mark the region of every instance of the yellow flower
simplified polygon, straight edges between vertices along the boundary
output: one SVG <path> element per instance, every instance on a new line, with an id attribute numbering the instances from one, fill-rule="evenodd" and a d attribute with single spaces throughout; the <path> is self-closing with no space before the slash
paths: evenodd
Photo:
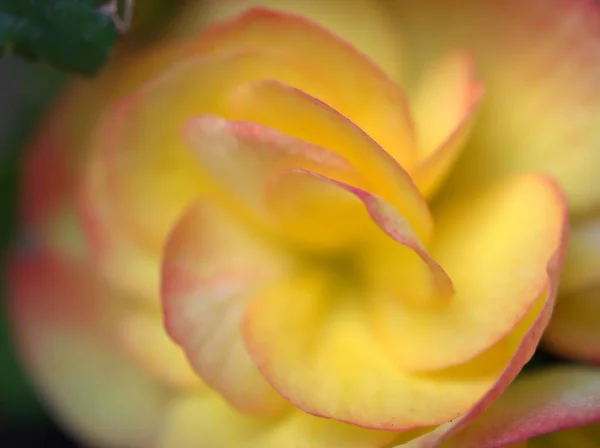
<path id="1" fill-rule="evenodd" d="M 229 1 L 192 3 L 162 42 L 135 51 L 122 49 L 98 80 L 74 84 L 36 137 L 24 171 L 23 227 L 30 245 L 14 255 L 11 265 L 12 309 L 23 356 L 49 405 L 67 427 L 92 444 L 134 447 L 433 447 L 450 441 L 502 393 L 532 355 L 552 312 L 566 235 L 565 195 L 574 213 L 586 213 L 600 202 L 600 183 L 592 177 L 600 157 L 595 119 L 598 109 L 594 23 L 600 20 L 598 8 L 583 0 L 475 1 Z M 565 51 L 565 61 L 556 64 L 557 47 Z"/>

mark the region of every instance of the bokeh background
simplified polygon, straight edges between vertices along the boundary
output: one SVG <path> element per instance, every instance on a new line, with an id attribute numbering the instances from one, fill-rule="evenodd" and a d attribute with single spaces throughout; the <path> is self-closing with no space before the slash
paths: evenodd
<path id="1" fill-rule="evenodd" d="M 49 104 L 65 82 L 66 76 L 42 64 L 37 64 L 23 61 L 14 57 L 6 57 L 0 60 L 0 250 L 2 261 L 6 261 L 6 254 L 14 239 L 14 233 L 18 192 L 18 175 L 20 155 L 36 123 L 45 112 Z M 2 292 L 0 302 L 0 448 L 64 448 L 77 446 L 56 426 L 39 401 L 20 367 L 12 342 L 5 304 L 6 298 L 4 283 L 1 283 Z"/>
<path id="2" fill-rule="evenodd" d="M 21 157 L 38 122 L 49 109 L 54 99 L 72 76 L 41 63 L 25 61 L 13 56 L 0 57 L 0 268 L 3 272 L 7 254 L 16 237 L 15 228 L 19 194 L 18 181 Z M 43 406 L 20 365 L 17 354 L 13 347 L 9 321 L 6 310 L 6 289 L 4 281 L 0 281 L 0 448 L 67 448 L 80 447 L 59 428 Z M 201 2 L 206 0 L 134 0 L 135 7 L 133 22 L 129 32 L 121 39 L 139 42 L 148 42 L 161 38 L 162 30 L 176 13 L 188 1 Z M 131 0 L 118 0 L 120 6 Z"/>

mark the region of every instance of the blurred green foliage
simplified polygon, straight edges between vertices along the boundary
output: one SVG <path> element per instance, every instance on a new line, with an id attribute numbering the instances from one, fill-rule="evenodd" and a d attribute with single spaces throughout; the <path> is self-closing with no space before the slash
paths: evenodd
<path id="1" fill-rule="evenodd" d="M 0 0 L 0 48 L 5 52 L 10 51 L 27 58 L 44 61 L 57 68 L 65 71 L 89 75 L 95 73 L 104 63 L 118 36 L 118 32 L 112 19 L 97 9 L 104 2 L 100 0 Z"/>

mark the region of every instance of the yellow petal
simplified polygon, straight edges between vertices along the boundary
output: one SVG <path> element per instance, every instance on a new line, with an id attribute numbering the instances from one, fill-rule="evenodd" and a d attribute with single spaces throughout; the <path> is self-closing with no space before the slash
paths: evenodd
<path id="1" fill-rule="evenodd" d="M 277 264 L 280 260 L 265 247 L 265 242 L 245 233 L 221 210 L 210 203 L 202 201 L 193 205 L 177 224 L 166 245 L 163 264 L 162 293 L 166 328 L 173 340 L 182 346 L 192 366 L 208 386 L 216 390 L 239 411 L 254 414 L 272 414 L 280 411 L 286 403 L 263 378 L 246 352 L 240 333 L 241 317 L 245 310 L 247 300 L 255 289 L 278 273 L 284 267 Z"/>
<path id="2" fill-rule="evenodd" d="M 346 159 L 366 180 L 365 185 L 355 185 L 377 194 L 394 206 L 409 222 L 423 243 L 427 244 L 431 236 L 432 222 L 425 202 L 416 189 L 406 172 L 384 151 L 360 129 L 347 120 L 336 111 L 303 92 L 275 82 L 268 81 L 246 86 L 233 99 L 236 115 L 241 119 L 277 129 L 287 135 L 293 136 L 332 151 Z M 341 180 L 335 176 L 330 177 Z"/>
<path id="3" fill-rule="evenodd" d="M 566 234 L 566 211 L 563 197 L 554 184 L 545 178 L 536 176 L 526 176 L 505 182 L 490 190 L 478 193 L 471 198 L 453 200 L 436 214 L 437 232 L 431 254 L 448 274 L 454 284 L 455 294 L 450 300 L 442 303 L 414 306 L 390 296 L 385 300 L 373 301 L 379 321 L 385 330 L 387 342 L 402 367 L 413 370 L 434 370 L 464 363 L 486 350 L 512 331 L 517 323 L 547 294 L 550 283 L 549 265 L 564 249 Z"/>
<path id="4" fill-rule="evenodd" d="M 267 215 L 268 205 L 267 194 L 274 175 L 280 170 L 295 168 L 309 169 L 354 183 L 361 182 L 360 176 L 344 159 L 335 153 L 254 123 L 228 121 L 216 116 L 206 115 L 190 120 L 186 128 L 186 136 L 193 153 L 198 157 L 200 166 L 231 196 L 241 204 L 270 230 L 277 231 L 271 216 Z"/>
<path id="5" fill-rule="evenodd" d="M 470 142 L 445 185 L 444 194 L 453 195 L 478 188 L 483 184 L 515 173 L 541 170 L 555 178 L 566 193 L 570 208 L 577 213 L 591 211 L 600 204 L 600 182 L 595 181 L 600 163 L 600 129 L 598 125 L 600 110 L 600 55 L 598 51 L 600 10 L 596 2 L 585 0 L 539 2 L 535 1 L 507 0 L 500 2 L 489 0 L 425 0 L 389 2 L 402 40 L 412 44 L 405 47 L 406 67 L 412 68 L 410 85 L 435 60 L 457 48 L 469 52 L 477 63 L 478 72 L 487 91 Z"/>
<path id="6" fill-rule="evenodd" d="M 408 171 L 415 165 L 414 135 L 405 97 L 398 85 L 394 83 L 374 64 L 341 39 L 316 25 L 299 17 L 266 10 L 254 10 L 220 27 L 215 26 L 204 33 L 202 52 L 219 52 L 247 48 L 261 48 L 287 56 L 293 61 L 299 61 L 310 65 L 313 79 L 328 83 L 332 92 L 328 99 L 301 85 L 301 89 L 325 102 L 355 123 L 375 140 Z"/>
<path id="7" fill-rule="evenodd" d="M 168 398 L 166 390 L 151 377 L 131 363 L 113 342 L 112 338 L 114 329 L 107 318 L 114 305 L 114 299 L 80 264 L 72 266 L 58 261 L 52 254 L 29 253 L 25 256 L 12 257 L 10 265 L 11 299 L 11 316 L 25 365 L 36 384 L 44 402 L 60 422 L 84 442 L 92 446 L 121 446 L 127 448 L 147 446 L 153 442 Z"/>
<path id="8" fill-rule="evenodd" d="M 174 402 L 169 410 L 159 443 L 159 448 L 196 448 L 200 447 L 255 448 L 279 448 L 284 447 L 305 448 L 329 448 L 334 447 L 355 448 L 383 448 L 395 436 L 392 432 L 372 431 L 329 420 L 317 418 L 292 409 L 285 415 L 277 419 L 255 418 L 245 416 L 232 410 L 215 394 L 202 394 L 182 398 Z"/>
<path id="9" fill-rule="evenodd" d="M 355 220 L 356 200 L 331 180 L 307 171 L 287 170 L 276 174 L 269 184 L 266 200 L 274 222 L 287 239 L 294 244 L 293 248 L 305 253 L 313 249 L 323 252 L 325 256 L 332 251 L 343 251 L 365 241 L 367 220 Z"/>
<path id="10" fill-rule="evenodd" d="M 317 23 L 348 42 L 372 59 L 396 82 L 400 79 L 402 62 L 400 41 L 398 40 L 394 30 L 395 24 L 387 18 L 385 8 L 375 0 L 354 0 L 350 2 L 339 0 L 320 2 L 265 0 L 238 0 L 223 2 L 212 1 L 199 4 L 191 3 L 172 27 L 171 34 L 178 35 L 191 35 L 217 21 L 226 20 L 252 8 L 268 8 L 273 11 L 279 11 L 291 14 L 297 14 Z M 369 23 L 368 27 L 363 25 Z"/>
<path id="11" fill-rule="evenodd" d="M 483 87 L 475 77 L 474 64 L 469 54 L 454 52 L 433 64 L 427 70 L 420 80 L 417 90 L 411 103 L 411 109 L 417 133 L 418 151 L 418 160 L 416 169 L 412 176 L 421 191 L 430 197 L 443 181 L 460 155 L 473 127 L 474 114 L 483 93 Z"/>
<path id="12" fill-rule="evenodd" d="M 188 448 L 211 447 L 244 448 L 252 446 L 250 442 L 254 435 L 269 425 L 269 419 L 253 419 L 237 412 L 215 393 L 207 393 L 196 395 L 189 395 L 174 401 L 168 409 L 166 419 L 161 429 L 161 434 L 158 439 L 158 448 Z"/>
<path id="13" fill-rule="evenodd" d="M 399 431 L 445 423 L 462 415 L 486 395 L 507 367 L 516 347 L 541 312 L 539 307 L 528 317 L 512 339 L 499 344 L 484 355 L 459 367 L 426 374 L 408 372 L 401 369 L 395 360 L 379 342 L 370 320 L 369 299 L 356 285 L 337 282 L 334 290 L 324 278 L 318 278 L 320 274 L 295 276 L 265 287 L 250 305 L 244 321 L 244 336 L 250 353 L 260 370 L 274 387 L 293 404 L 307 413 L 350 423 L 367 428 Z M 527 358 L 519 355 L 508 378 L 512 379 Z M 535 342 L 527 345 L 528 355 L 532 353 Z M 498 384 L 499 390 L 507 385 L 505 378 Z"/>
<path id="14" fill-rule="evenodd" d="M 227 116 L 227 93 L 238 84 L 268 77 L 281 79 L 293 85 L 316 84 L 315 91 L 320 93 L 319 84 L 309 81 L 309 76 L 293 61 L 275 57 L 267 52 L 249 51 L 188 59 L 176 65 L 139 91 L 123 100 L 110 110 L 99 126 L 94 140 L 95 150 L 99 155 L 111 204 L 117 211 L 116 219 L 138 244 L 153 251 L 160 249 L 167 233 L 182 210 L 194 197 L 209 187 L 182 138 L 182 129 L 188 119 L 197 115 L 209 113 Z"/>
<path id="15" fill-rule="evenodd" d="M 125 317 L 120 327 L 119 335 L 127 354 L 149 372 L 154 374 L 158 380 L 163 381 L 170 386 L 191 390 L 204 387 L 202 382 L 192 370 L 182 351 L 168 336 L 165 332 L 160 315 L 141 312 L 137 312 Z"/>
<path id="16" fill-rule="evenodd" d="M 126 231 L 119 223 L 118 216 L 107 192 L 106 179 L 102 171 L 104 166 L 97 160 L 91 157 L 89 167 L 86 171 L 77 202 L 77 207 L 83 232 L 90 247 L 94 264 L 99 276 L 108 282 L 115 288 L 140 301 L 157 305 L 159 300 L 158 294 L 159 288 L 159 254 L 151 252 L 131 239 Z"/>
<path id="17" fill-rule="evenodd" d="M 562 366 L 523 374 L 509 387 L 505 393 L 471 424 L 442 444 L 439 448 L 491 448 L 502 447 L 532 438 L 526 446 L 533 448 L 547 448 L 588 447 L 584 444 L 565 443 L 569 441 L 585 440 L 585 431 L 578 436 L 577 434 L 581 429 L 563 432 L 559 430 L 595 423 L 600 415 L 600 406 L 597 398 L 600 393 L 600 372 L 592 368 L 581 366 Z M 555 431 L 559 432 L 539 438 L 534 437 Z"/>

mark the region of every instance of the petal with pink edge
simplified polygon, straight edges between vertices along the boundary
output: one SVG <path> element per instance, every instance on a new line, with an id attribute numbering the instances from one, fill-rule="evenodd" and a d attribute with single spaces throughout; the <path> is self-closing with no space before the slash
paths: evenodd
<path id="1" fill-rule="evenodd" d="M 597 179 L 597 168 L 600 164 L 600 129 L 598 125 L 600 113 L 600 53 L 597 48 L 600 37 L 600 6 L 593 0 L 507 1 L 482 0 L 425 0 L 390 2 L 401 39 L 412 44 L 405 47 L 406 66 L 411 68 L 410 78 L 416 80 L 429 64 L 456 48 L 469 52 L 477 63 L 477 71 L 486 89 L 485 101 L 481 105 L 476 126 L 467 147 L 445 184 L 443 192 L 449 196 L 478 188 L 482 185 L 518 172 L 543 171 L 557 180 L 565 192 L 571 209 L 577 213 L 590 212 L 600 205 L 600 183 L 589 179 Z"/>
<path id="2" fill-rule="evenodd" d="M 405 170 L 381 147 L 365 134 L 364 130 L 351 122 L 338 112 L 309 94 L 281 83 L 270 81 L 264 81 L 246 85 L 234 92 L 231 97 L 232 108 L 240 119 L 276 129 L 284 134 L 301 139 L 332 151 L 344 158 L 365 178 L 366 183 L 357 186 L 369 190 L 385 199 L 400 211 L 409 221 L 422 241 L 427 244 L 431 235 L 432 224 L 426 203 L 417 190 Z M 337 180 L 349 182 L 330 175 Z"/>
<path id="3" fill-rule="evenodd" d="M 477 107 L 482 97 L 484 88 L 475 75 L 474 60 L 466 53 L 454 52 L 437 61 L 422 75 L 411 103 L 411 110 L 415 124 L 417 134 L 418 162 L 412 176 L 420 190 L 427 196 L 432 196 L 443 181 L 462 152 L 472 129 Z"/>
<path id="4" fill-rule="evenodd" d="M 106 184 L 108 196 L 118 214 L 113 218 L 128 234 L 129 238 L 137 244 L 152 251 L 159 251 L 169 230 L 185 206 L 199 194 L 208 191 L 214 186 L 194 160 L 182 137 L 182 128 L 191 117 L 206 114 L 213 114 L 232 119 L 227 99 L 233 89 L 242 84 L 266 78 L 274 78 L 295 86 L 300 86 L 328 100 L 328 88 L 312 77 L 302 64 L 272 52 L 249 49 L 212 55 L 190 57 L 183 59 L 138 91 L 124 99 L 110 109 L 101 122 L 94 137 L 94 145 Z M 157 208 L 161 210 L 160 216 L 155 213 Z M 167 116 L 165 110 L 171 111 Z"/>
<path id="5" fill-rule="evenodd" d="M 461 364 L 484 352 L 512 331 L 517 323 L 533 308 L 546 298 L 551 280 L 547 271 L 548 264 L 558 251 L 562 251 L 566 242 L 566 207 L 563 196 L 554 183 L 544 177 L 531 175 L 509 180 L 468 198 L 459 198 L 436 212 L 436 238 L 430 251 L 433 257 L 444 269 L 453 281 L 455 294 L 443 303 L 422 303 L 417 306 L 388 294 L 385 300 L 374 301 L 375 313 L 387 345 L 403 368 L 416 371 L 431 371 Z"/>
<path id="6" fill-rule="evenodd" d="M 511 333 L 480 356 L 460 366 L 429 373 L 413 373 L 400 369 L 395 358 L 381 342 L 371 307 L 383 298 L 373 295 L 372 286 L 349 261 L 325 261 L 322 266 L 317 259 L 299 271 L 259 288 L 245 315 L 244 322 L 244 337 L 252 358 L 273 387 L 296 406 L 308 413 L 351 423 L 368 428 L 399 431 L 434 425 L 452 420 L 466 412 L 487 394 L 505 387 L 507 383 L 527 360 L 540 337 L 540 330 L 545 325 L 554 295 L 543 296 L 532 306 Z M 356 260 L 364 260 L 372 247 L 388 243 L 387 252 L 396 253 L 406 267 L 425 266 L 424 273 L 429 272 L 430 284 L 441 292 L 442 302 L 449 300 L 445 274 L 414 242 L 400 220 L 392 218 L 391 211 L 369 195 L 347 189 L 358 196 L 355 213 L 348 220 L 369 219 L 361 201 L 380 228 L 371 222 L 373 232 L 367 246 L 357 249 Z M 440 306 L 440 298 L 433 294 L 422 306 Z M 427 276 L 420 273 L 419 278 L 427 280 Z M 407 297 L 398 296 L 398 302 Z M 505 368 L 509 373 L 502 377 Z"/>
<path id="7" fill-rule="evenodd" d="M 10 308 L 18 343 L 21 347 L 25 365 L 36 382 L 43 400 L 60 422 L 90 445 L 106 445 L 132 448 L 150 445 L 156 436 L 157 426 L 161 419 L 167 397 L 165 390 L 143 371 L 136 368 L 111 342 L 112 329 L 107 326 L 99 304 L 107 305 L 112 298 L 81 268 L 63 264 L 50 255 L 35 253 L 12 257 L 9 263 L 10 275 Z"/>
<path id="8" fill-rule="evenodd" d="M 169 334 L 177 344 L 181 345 L 194 369 L 207 385 L 221 394 L 240 411 L 253 414 L 271 414 L 279 412 L 285 404 L 284 400 L 274 391 L 257 370 L 247 353 L 241 337 L 241 320 L 248 298 L 257 287 L 279 273 L 284 267 L 280 259 L 268 250 L 268 243 L 253 235 L 248 235 L 219 207 L 207 201 L 201 201 L 191 206 L 176 225 L 167 242 L 164 254 L 162 273 L 162 296 L 166 328 Z"/>
<path id="9" fill-rule="evenodd" d="M 501 397 L 467 427 L 440 445 L 440 448 L 497 448 L 559 430 L 591 424 L 600 419 L 600 373 L 597 369 L 581 366 L 563 366 L 525 374 L 517 379 Z M 574 447 L 579 445 L 560 445 Z"/>
<path id="10" fill-rule="evenodd" d="M 271 14 L 280 14 L 288 16 L 293 14 L 316 23 L 353 45 L 356 49 L 370 58 L 395 81 L 399 81 L 402 71 L 401 45 L 394 30 L 394 23 L 388 19 L 385 7 L 377 0 L 354 0 L 350 2 L 320 2 L 265 0 L 238 0 L 234 1 L 205 3 L 201 5 L 190 4 L 188 12 L 181 15 L 181 19 L 176 22 L 170 31 L 177 35 L 196 35 L 197 31 L 203 29 L 219 20 L 229 20 L 235 16 L 251 9 L 263 9 L 268 8 Z M 259 15 L 258 11 L 246 12 L 247 15 Z M 200 6 L 203 11 L 200 15 L 197 10 Z M 370 27 L 364 27 L 363 23 L 369 23 Z"/>
<path id="11" fill-rule="evenodd" d="M 329 83 L 334 93 L 331 102 L 317 96 L 359 126 L 409 171 L 416 161 L 414 136 L 406 99 L 401 89 L 384 74 L 379 67 L 344 41 L 312 22 L 301 17 L 264 9 L 255 9 L 228 23 L 208 29 L 203 36 L 203 50 L 207 52 L 219 52 L 249 47 L 263 48 L 289 56 L 291 59 L 308 63 L 315 78 Z"/>

